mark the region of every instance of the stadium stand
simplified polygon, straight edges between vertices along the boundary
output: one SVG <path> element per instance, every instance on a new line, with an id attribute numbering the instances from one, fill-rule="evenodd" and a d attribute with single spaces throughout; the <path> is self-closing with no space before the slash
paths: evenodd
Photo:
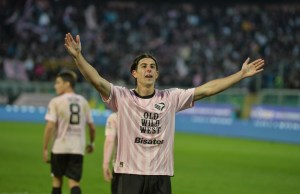
<path id="1" fill-rule="evenodd" d="M 267 67 L 262 75 L 252 79 L 245 80 L 231 89 L 203 101 L 209 103 L 230 104 L 234 105 L 238 118 L 248 118 L 253 105 L 261 104 L 299 107 L 300 69 L 299 53 L 300 49 L 300 13 L 300 3 L 294 3 L 257 3 L 253 4 L 231 3 L 219 5 L 207 4 L 202 1 L 187 3 L 168 1 L 158 4 L 149 2 L 95 1 L 67 0 L 63 1 L 31 0 L 13 1 L 1 1 L 0 6 L 0 38 L 1 42 L 0 51 L 0 94 L 3 103 L 14 104 L 22 93 L 31 93 L 54 94 L 52 82 L 58 72 L 65 68 L 74 68 L 73 60 L 67 55 L 63 45 L 63 39 L 66 32 L 80 34 L 85 46 L 84 50 L 87 58 L 103 76 L 113 82 L 122 85 L 134 85 L 134 81 L 131 77 L 129 71 L 130 63 L 134 57 L 142 52 L 149 51 L 157 57 L 160 67 L 160 74 L 157 87 L 167 86 L 188 87 L 199 85 L 207 81 L 230 74 L 238 70 L 246 57 L 256 58 L 261 57 L 265 59 Z M 79 83 L 77 91 L 89 99 L 93 107 L 104 107 L 97 93 L 83 80 L 79 73 Z"/>
<path id="2" fill-rule="evenodd" d="M 272 105 L 283 106 L 300 107 L 300 91 L 298 90 L 292 90 L 284 89 L 280 90 L 270 89 L 265 89 L 260 92 L 259 99 L 260 104 Z"/>
<path id="3" fill-rule="evenodd" d="M 47 107 L 47 106 L 49 102 L 54 96 L 53 94 L 45 93 L 22 93 L 16 100 L 14 103 L 14 105 L 21 106 L 26 106 L 43 107 Z"/>
<path id="4" fill-rule="evenodd" d="M 106 1 L 86 1 L 76 0 L 54 1 L 41 0 L 37 1 L 26 0 L 24 1 L 4 1 L 0 4 L 1 22 L 1 31 L 0 36 L 2 43 L 0 49 L 1 57 L 0 61 L 1 67 L 0 77 L 7 80 L 38 81 L 52 81 L 58 71 L 66 67 L 73 68 L 72 60 L 66 54 L 63 44 L 63 38 L 66 32 L 79 33 L 85 46 L 84 50 L 89 61 L 100 71 L 104 77 L 116 82 L 121 80 L 128 84 L 135 84 L 128 72 L 131 60 L 140 52 L 151 51 L 157 58 L 161 67 L 160 77 L 158 81 L 158 85 L 171 85 L 183 87 L 198 85 L 214 78 L 222 77 L 238 70 L 245 58 L 249 56 L 252 58 L 263 57 L 268 67 L 263 74 L 259 83 L 255 80 L 243 82 L 236 87 L 246 88 L 252 92 L 264 88 L 300 88 L 299 75 L 300 71 L 299 54 L 300 50 L 299 25 L 299 15 L 300 7 L 299 3 L 271 4 L 229 4 L 220 6 L 202 3 L 163 3 L 157 4 L 153 3 Z"/>

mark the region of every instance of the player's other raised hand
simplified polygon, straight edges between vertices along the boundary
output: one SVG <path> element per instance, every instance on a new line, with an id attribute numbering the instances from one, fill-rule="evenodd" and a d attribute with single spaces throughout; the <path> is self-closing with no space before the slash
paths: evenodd
<path id="1" fill-rule="evenodd" d="M 65 44 L 64 44 L 69 54 L 73 56 L 73 57 L 77 57 L 81 52 L 81 47 L 80 36 L 78 35 L 77 34 L 75 40 L 70 33 L 67 33 L 65 37 Z"/>
<path id="2" fill-rule="evenodd" d="M 242 69 L 243 77 L 246 78 L 244 77 L 249 77 L 259 73 L 263 71 L 264 61 L 263 59 L 258 59 L 250 63 L 249 64 L 250 58 L 247 58 L 245 62 L 243 64 Z"/>

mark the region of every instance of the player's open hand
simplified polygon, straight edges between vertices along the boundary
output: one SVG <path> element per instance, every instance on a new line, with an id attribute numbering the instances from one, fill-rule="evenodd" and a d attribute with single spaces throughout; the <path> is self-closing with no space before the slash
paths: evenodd
<path id="1" fill-rule="evenodd" d="M 90 145 L 87 145 L 86 148 L 86 152 L 88 153 L 92 153 L 94 151 L 94 147 L 91 143 Z"/>
<path id="2" fill-rule="evenodd" d="M 69 33 L 67 33 L 65 37 L 65 47 L 70 55 L 72 55 L 72 57 L 77 57 L 81 52 L 81 46 L 80 37 L 78 34 L 75 39 L 75 41 L 73 38 L 71 34 Z"/>
<path id="3" fill-rule="evenodd" d="M 48 151 L 49 150 L 45 149 L 43 151 L 43 161 L 46 163 L 50 163 L 50 161 L 48 155 Z"/>
<path id="4" fill-rule="evenodd" d="M 264 61 L 265 60 L 259 59 L 258 59 L 250 63 L 249 64 L 250 58 L 246 58 L 248 59 L 243 63 L 242 69 L 242 73 L 244 78 L 252 76 L 258 73 L 263 71 Z"/>
<path id="5" fill-rule="evenodd" d="M 104 179 L 106 182 L 110 182 L 112 179 L 112 173 L 109 167 L 110 166 L 104 166 L 103 169 L 103 173 Z"/>

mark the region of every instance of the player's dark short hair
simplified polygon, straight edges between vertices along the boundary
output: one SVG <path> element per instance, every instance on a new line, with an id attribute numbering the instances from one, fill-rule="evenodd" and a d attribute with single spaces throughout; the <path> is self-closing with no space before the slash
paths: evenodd
<path id="1" fill-rule="evenodd" d="M 133 62 L 130 69 L 131 74 L 133 70 L 137 70 L 137 67 L 140 60 L 144 58 L 150 58 L 154 60 L 156 66 L 156 70 L 158 70 L 158 66 L 157 61 L 152 55 L 148 53 L 143 53 L 145 54 L 142 54 L 136 57 Z"/>
<path id="2" fill-rule="evenodd" d="M 63 78 L 61 79 L 65 82 L 69 82 L 72 88 L 76 87 L 75 86 L 75 84 L 77 80 L 77 76 L 75 72 L 69 70 L 65 71 L 67 70 L 63 71 L 57 74 L 57 77 Z"/>

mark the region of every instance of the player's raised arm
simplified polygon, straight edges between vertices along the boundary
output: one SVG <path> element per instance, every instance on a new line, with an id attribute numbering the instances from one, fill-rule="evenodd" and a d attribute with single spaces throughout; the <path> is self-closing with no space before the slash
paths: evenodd
<path id="1" fill-rule="evenodd" d="M 99 75 L 95 68 L 93 67 L 86 61 L 81 52 L 81 46 L 80 37 L 78 34 L 75 39 L 74 39 L 70 33 L 67 33 L 65 37 L 65 47 L 70 55 L 72 56 L 75 61 L 76 64 L 80 71 L 87 81 L 89 81 L 97 90 L 104 98 L 108 98 L 110 93 L 110 83 Z"/>
<path id="2" fill-rule="evenodd" d="M 195 101 L 218 93 L 223 91 L 227 89 L 236 83 L 247 77 L 253 76 L 263 71 L 264 61 L 265 60 L 259 59 L 258 59 L 250 63 L 249 62 L 249 57 L 243 64 L 242 69 L 238 72 L 227 77 L 214 80 L 208 82 L 200 86 L 195 89 L 194 100 Z"/>

